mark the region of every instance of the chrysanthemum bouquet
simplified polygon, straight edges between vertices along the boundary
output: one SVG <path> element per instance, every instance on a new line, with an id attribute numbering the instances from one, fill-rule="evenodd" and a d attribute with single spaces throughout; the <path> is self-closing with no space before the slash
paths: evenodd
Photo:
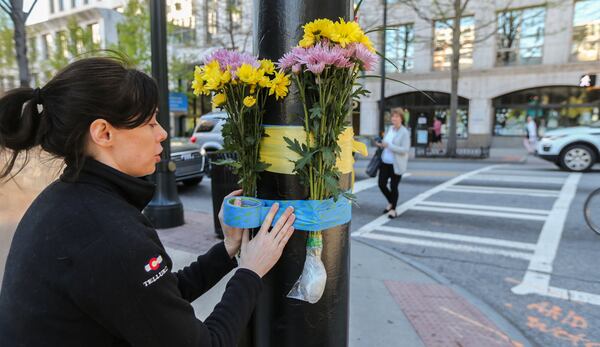
<path id="1" fill-rule="evenodd" d="M 341 174 L 335 165 L 341 150 L 338 144 L 338 138 L 348 124 L 346 120 L 351 111 L 351 100 L 369 92 L 355 82 L 363 71 L 374 70 L 378 60 L 371 41 L 356 22 L 341 19 L 335 22 L 328 19 L 318 19 L 303 26 L 304 34 L 298 46 L 287 53 L 279 60 L 278 65 L 283 71 L 291 73 L 292 79 L 298 90 L 300 100 L 303 106 L 303 122 L 307 140 L 303 143 L 297 140 L 285 139 L 289 148 L 301 157 L 295 163 L 295 171 L 309 188 L 309 200 L 337 199 L 341 195 L 353 199 L 350 194 L 342 190 L 339 183 Z M 307 245 L 307 261 L 302 275 L 288 296 L 311 302 L 318 302 L 323 292 L 326 279 L 326 273 L 320 257 L 322 248 L 322 232 L 310 232 Z"/>
<path id="2" fill-rule="evenodd" d="M 256 196 L 257 174 L 265 169 L 268 165 L 259 161 L 259 145 L 263 135 L 262 120 L 265 102 L 268 96 L 274 95 L 277 100 L 283 98 L 287 95 L 290 82 L 289 77 L 282 71 L 277 71 L 273 62 L 267 59 L 260 60 L 250 55 L 221 48 L 206 58 L 203 66 L 196 66 L 192 86 L 195 94 L 213 95 L 213 106 L 224 109 L 228 114 L 228 119 L 223 128 L 224 150 L 228 152 L 237 153 L 237 160 L 222 161 L 217 164 L 230 165 L 233 169 L 234 173 L 238 175 L 245 196 Z"/>

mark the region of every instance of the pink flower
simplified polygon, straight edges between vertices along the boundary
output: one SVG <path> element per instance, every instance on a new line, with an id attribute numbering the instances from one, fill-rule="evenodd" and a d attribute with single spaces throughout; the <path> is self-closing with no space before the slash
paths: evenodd
<path id="1" fill-rule="evenodd" d="M 360 62 L 364 71 L 373 71 L 375 68 L 378 61 L 377 55 L 369 50 L 362 44 L 358 43 L 355 47 L 355 55 L 356 59 Z"/>
<path id="2" fill-rule="evenodd" d="M 294 64 L 291 69 L 294 74 L 299 74 L 302 70 L 302 65 L 298 63 L 299 64 Z"/>
<path id="3" fill-rule="evenodd" d="M 321 74 L 325 67 L 325 64 L 322 62 L 318 62 L 313 64 L 312 63 L 306 64 L 307 69 L 313 73 L 317 75 Z"/>
<path id="4" fill-rule="evenodd" d="M 231 71 L 234 71 L 243 64 L 246 63 L 259 68 L 260 64 L 256 58 L 246 53 L 241 53 L 236 51 L 224 49 L 218 49 L 204 59 L 205 64 L 213 60 L 218 61 L 220 69 L 224 71 L 229 67 Z"/>

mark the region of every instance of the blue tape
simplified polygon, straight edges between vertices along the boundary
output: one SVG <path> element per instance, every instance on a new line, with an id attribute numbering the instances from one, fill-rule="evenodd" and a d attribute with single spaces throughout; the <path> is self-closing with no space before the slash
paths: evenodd
<path id="1" fill-rule="evenodd" d="M 226 200 L 224 204 L 224 223 L 230 226 L 240 228 L 255 228 L 261 226 L 273 203 L 279 203 L 279 208 L 272 224 L 274 225 L 278 219 L 284 212 L 288 206 L 293 206 L 296 218 L 293 225 L 296 230 L 313 231 L 321 231 L 339 225 L 345 224 L 351 220 L 351 202 L 347 199 L 341 196 L 336 202 L 332 199 L 324 200 L 266 200 L 248 197 L 233 197 Z M 241 199 L 241 206 L 234 206 L 235 199 Z"/>

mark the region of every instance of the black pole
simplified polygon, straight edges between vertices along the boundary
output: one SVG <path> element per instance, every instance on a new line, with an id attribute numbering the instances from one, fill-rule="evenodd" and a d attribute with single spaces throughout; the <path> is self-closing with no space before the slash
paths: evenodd
<path id="1" fill-rule="evenodd" d="M 144 210 L 144 214 L 151 220 L 156 228 L 168 228 L 182 225 L 184 221 L 182 204 L 177 194 L 174 172 L 176 164 L 170 160 L 171 151 L 169 138 L 162 143 L 163 149 L 161 160 L 157 165 L 157 170 L 153 176 L 157 186 L 153 199 Z M 168 79 L 166 37 L 166 11 L 165 0 L 150 0 L 151 37 L 151 51 L 152 75 L 158 84 L 159 94 L 159 109 L 157 120 L 166 131 L 170 133 L 170 124 L 168 94 Z"/>
<path id="2" fill-rule="evenodd" d="M 384 30 L 382 32 L 382 43 L 381 52 L 382 56 L 381 63 L 381 69 L 380 76 L 381 74 L 380 85 L 380 91 L 379 114 L 379 130 L 380 134 L 384 132 L 385 128 L 384 120 L 385 108 L 385 92 L 386 70 L 386 39 L 387 31 L 385 30 L 387 26 L 387 0 L 383 0 L 383 26 Z"/>
<path id="3" fill-rule="evenodd" d="M 289 241 L 279 262 L 264 279 L 264 288 L 258 303 L 250 327 L 250 339 L 255 347 L 335 347 L 348 345 L 350 248 L 349 239 L 349 223 L 323 231 L 323 247 L 322 259 L 328 275 L 324 294 L 318 302 L 314 304 L 285 297 L 302 272 L 306 254 L 307 231 L 297 230 Z M 298 43 L 303 34 L 302 25 L 317 18 L 344 19 L 351 20 L 351 0 L 255 0 L 254 48 L 260 57 L 276 60 Z M 308 189 L 299 183 L 298 176 L 263 171 L 258 182 L 257 190 L 258 198 L 287 200 L 308 198 Z M 263 121 L 265 125 L 302 125 L 302 107 L 297 96 L 297 90 L 291 85 L 289 94 L 283 102 L 269 102 Z M 342 188 L 350 189 L 351 175 L 346 173 L 342 178 Z"/>

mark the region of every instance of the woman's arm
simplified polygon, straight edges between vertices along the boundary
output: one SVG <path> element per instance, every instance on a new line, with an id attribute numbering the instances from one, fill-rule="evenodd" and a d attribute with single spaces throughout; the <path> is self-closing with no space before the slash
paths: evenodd
<path id="1" fill-rule="evenodd" d="M 257 274 L 247 269 L 239 269 L 228 283 L 222 299 L 204 323 L 197 319 L 189 302 L 183 298 L 179 288 L 179 278 L 171 272 L 172 263 L 162 248 L 151 240 L 132 234 L 144 234 L 128 232 L 128 236 L 117 239 L 104 237 L 85 249 L 74 261 L 73 270 L 67 277 L 69 295 L 83 312 L 118 339 L 124 340 L 133 346 L 155 347 L 164 346 L 193 347 L 202 346 L 235 346 L 252 313 L 262 286 L 262 281 Z M 217 249 L 209 251 L 219 253 L 225 251 Z M 160 255 L 160 262 L 156 261 Z"/>
<path id="2" fill-rule="evenodd" d="M 183 298 L 190 302 L 192 302 L 211 288 L 228 273 L 237 266 L 237 261 L 231 258 L 226 250 L 223 241 L 213 247 L 205 254 L 198 257 L 196 261 L 175 273 L 177 280 L 178 287 Z"/>
<path id="3" fill-rule="evenodd" d="M 404 131 L 401 131 L 400 135 L 399 133 L 400 139 L 400 145 L 395 145 L 392 140 L 392 142 L 388 143 L 388 147 L 392 152 L 400 154 L 408 154 L 410 150 L 410 145 L 409 134 L 407 130 Z"/>

